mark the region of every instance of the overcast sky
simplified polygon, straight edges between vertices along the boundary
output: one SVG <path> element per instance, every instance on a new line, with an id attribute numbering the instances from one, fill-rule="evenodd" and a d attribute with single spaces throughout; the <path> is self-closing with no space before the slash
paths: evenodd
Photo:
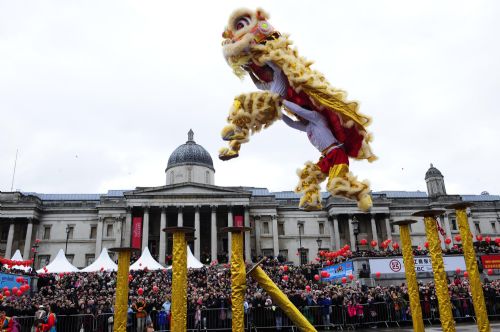
<path id="1" fill-rule="evenodd" d="M 0 191 L 10 191 L 16 148 L 19 152 L 14 189 L 47 193 L 93 193 L 165 184 L 165 168 L 171 151 L 186 141 L 189 128 L 195 131 L 195 140 L 209 151 L 214 161 L 217 185 L 242 185 L 267 187 L 271 190 L 293 190 L 297 182 L 296 171 L 307 160 L 317 160 L 319 155 L 303 133 L 294 131 L 280 122 L 252 137 L 251 142 L 242 147 L 239 159 L 223 162 L 217 159 L 218 149 L 226 144 L 219 138 L 233 98 L 240 93 L 256 90 L 248 79 L 241 81 L 234 76 L 222 57 L 221 36 L 229 15 L 236 8 L 261 6 L 271 14 L 271 23 L 282 32 L 290 34 L 301 55 L 315 61 L 315 68 L 324 73 L 333 86 L 347 90 L 350 98 L 360 102 L 362 112 L 373 117 L 374 151 L 380 158 L 376 163 L 353 161 L 351 169 L 361 179 L 369 179 L 374 190 L 426 190 L 424 175 L 431 162 L 444 174 L 448 193 L 459 194 L 500 193 L 499 160 L 500 19 L 500 4 L 496 1 L 196 1 L 0 1 Z"/>

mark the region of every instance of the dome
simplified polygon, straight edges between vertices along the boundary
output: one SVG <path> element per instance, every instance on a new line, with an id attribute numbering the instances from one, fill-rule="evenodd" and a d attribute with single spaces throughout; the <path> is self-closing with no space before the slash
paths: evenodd
<path id="1" fill-rule="evenodd" d="M 166 170 L 167 170 L 173 167 L 185 165 L 193 165 L 204 166 L 209 168 L 215 171 L 213 166 L 213 162 L 211 157 L 209 153 L 200 145 L 196 144 L 194 140 L 194 132 L 190 129 L 188 133 L 188 140 L 185 144 L 181 145 L 173 151 L 169 158 L 168 163 Z"/>
<path id="2" fill-rule="evenodd" d="M 428 170 L 425 175 L 425 179 L 428 179 L 432 177 L 440 177 L 442 178 L 443 176 L 441 172 L 431 164 L 430 163 L 430 168 Z"/>

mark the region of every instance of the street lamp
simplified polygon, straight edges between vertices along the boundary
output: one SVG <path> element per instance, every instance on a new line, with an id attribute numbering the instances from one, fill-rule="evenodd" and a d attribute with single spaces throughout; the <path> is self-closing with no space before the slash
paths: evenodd
<path id="1" fill-rule="evenodd" d="M 316 240 L 318 247 L 318 254 L 321 248 L 322 242 L 322 240 L 319 236 Z"/>
<path id="2" fill-rule="evenodd" d="M 297 222 L 299 237 L 299 255 L 300 259 L 299 260 L 301 265 L 304 264 L 303 261 L 302 249 L 301 234 L 302 236 L 301 231 L 304 224 L 304 222 L 303 221 L 299 221 Z"/>
<path id="3" fill-rule="evenodd" d="M 67 248 L 68 244 L 69 236 L 71 229 L 71 228 L 68 224 L 66 227 L 66 238 L 65 253 L 67 257 Z"/>
<path id="4" fill-rule="evenodd" d="M 39 239 L 36 239 L 31 249 L 31 250 L 33 253 L 33 259 L 31 269 L 33 270 L 31 271 L 33 275 L 32 276 L 30 279 L 30 295 L 33 296 L 33 292 L 34 292 L 33 288 L 34 284 L 34 280 L 37 273 L 36 274 L 35 266 L 36 258 L 40 241 Z"/>
<path id="5" fill-rule="evenodd" d="M 355 215 L 352 219 L 351 223 L 354 236 L 355 236 L 355 251 L 358 251 L 358 242 L 359 226 L 359 222 L 356 216 Z"/>
<path id="6" fill-rule="evenodd" d="M 320 283 L 322 280 L 321 274 L 323 267 L 323 260 L 321 256 L 320 258 L 319 252 L 321 248 L 322 242 L 322 240 L 319 236 L 316 240 L 318 247 L 318 256 L 320 260 L 320 265 L 321 267 L 319 273 L 320 279 Z"/>

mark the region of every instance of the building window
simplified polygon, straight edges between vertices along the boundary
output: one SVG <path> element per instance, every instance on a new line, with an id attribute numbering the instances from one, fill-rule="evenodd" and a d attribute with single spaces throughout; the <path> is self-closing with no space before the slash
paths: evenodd
<path id="1" fill-rule="evenodd" d="M 48 240 L 50 239 L 51 227 L 52 226 L 44 226 L 43 239 L 44 240 Z"/>
<path id="2" fill-rule="evenodd" d="M 50 260 L 50 255 L 40 255 L 38 256 L 37 269 L 38 269 L 42 268 L 49 264 Z"/>
<path id="3" fill-rule="evenodd" d="M 97 226 L 95 225 L 91 225 L 90 230 L 90 239 L 96 239 L 97 231 Z"/>
<path id="4" fill-rule="evenodd" d="M 491 223 L 493 233 L 497 233 L 496 224 L 495 220 L 494 222 L 493 220 Z"/>
<path id="5" fill-rule="evenodd" d="M 9 225 L 3 225 L 2 229 L 1 238 L 2 241 L 6 241 L 8 238 Z"/>
<path id="6" fill-rule="evenodd" d="M 307 264 L 308 260 L 308 249 L 303 248 L 299 248 L 300 264 L 302 265 Z"/>
<path id="7" fill-rule="evenodd" d="M 66 257 L 68 261 L 72 264 L 73 264 L 74 256 L 74 254 L 66 254 Z"/>
<path id="8" fill-rule="evenodd" d="M 109 237 L 113 237 L 113 224 L 108 224 L 106 230 L 106 236 Z"/>
<path id="9" fill-rule="evenodd" d="M 278 223 L 278 235 L 285 235 L 285 230 L 284 223 Z"/>
<path id="10" fill-rule="evenodd" d="M 390 226 L 391 235 L 393 233 L 395 233 L 395 225 L 391 223 Z"/>
<path id="11" fill-rule="evenodd" d="M 284 261 L 288 261 L 288 250 L 286 249 L 281 249 L 283 250 L 279 250 L 279 255 L 283 260 Z"/>
<path id="12" fill-rule="evenodd" d="M 262 233 L 265 234 L 270 234 L 269 229 L 269 222 L 263 222 L 263 226 Z"/>
<path id="13" fill-rule="evenodd" d="M 209 171 L 206 171 L 205 174 L 205 180 L 206 184 L 210 184 L 210 176 Z"/>
<path id="14" fill-rule="evenodd" d="M 87 266 L 91 265 L 94 261 L 95 259 L 95 255 L 93 254 L 86 254 L 85 257 L 86 266 Z"/>
<path id="15" fill-rule="evenodd" d="M 69 239 L 73 239 L 74 227 L 75 226 L 67 226 L 67 231 L 66 229 L 67 234 L 67 238 Z"/>
<path id="16" fill-rule="evenodd" d="M 324 235 L 325 231 L 324 227 L 324 223 L 320 222 L 322 223 L 319 223 L 319 233 L 320 235 Z"/>
<path id="17" fill-rule="evenodd" d="M 263 256 L 270 257 L 274 257 L 274 250 L 272 249 L 262 249 L 262 252 Z"/>
<path id="18" fill-rule="evenodd" d="M 457 226 L 456 219 L 454 218 L 452 219 L 451 220 L 451 226 L 452 230 L 456 231 L 457 230 Z"/>
<path id="19" fill-rule="evenodd" d="M 475 222 L 475 228 L 476 234 L 481 234 L 481 229 L 478 221 L 476 224 Z"/>

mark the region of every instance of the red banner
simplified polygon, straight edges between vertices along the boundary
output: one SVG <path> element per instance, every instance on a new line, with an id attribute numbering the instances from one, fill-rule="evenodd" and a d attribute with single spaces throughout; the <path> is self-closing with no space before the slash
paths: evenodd
<path id="1" fill-rule="evenodd" d="M 142 222 L 143 218 L 141 217 L 133 217 L 132 222 L 132 233 L 131 246 L 132 248 L 141 249 L 142 241 Z"/>
<path id="2" fill-rule="evenodd" d="M 500 269 L 500 255 L 484 255 L 480 257 L 482 258 L 481 259 L 483 266 L 484 269 Z"/>
<path id="3" fill-rule="evenodd" d="M 234 226 L 236 227 L 240 227 L 244 226 L 243 223 L 243 216 L 239 215 L 235 215 L 237 216 L 234 216 Z"/>

